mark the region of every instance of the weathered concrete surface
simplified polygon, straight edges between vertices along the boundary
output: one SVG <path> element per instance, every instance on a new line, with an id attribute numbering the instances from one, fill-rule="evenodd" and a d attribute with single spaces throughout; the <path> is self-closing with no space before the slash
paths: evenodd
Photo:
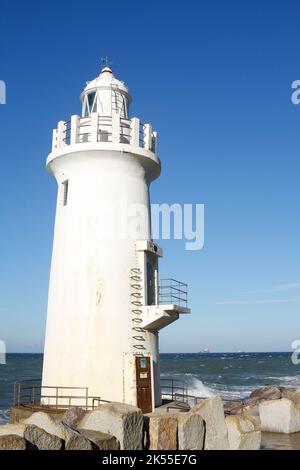
<path id="1" fill-rule="evenodd" d="M 83 409 L 78 406 L 74 406 L 74 407 L 69 408 L 64 414 L 62 418 L 62 423 L 63 423 L 73 429 L 76 429 L 78 423 L 82 420 L 86 413 Z"/>
<path id="2" fill-rule="evenodd" d="M 61 450 L 64 445 L 64 441 L 57 436 L 49 433 L 35 425 L 31 424 L 26 426 L 24 433 L 24 438 L 39 450 Z"/>
<path id="3" fill-rule="evenodd" d="M 178 423 L 177 418 L 178 414 L 170 414 L 163 412 L 164 413 L 153 412 L 155 413 L 150 413 L 145 417 L 145 421 L 148 432 L 148 437 L 146 447 L 152 450 L 177 450 L 177 433 Z"/>
<path id="4" fill-rule="evenodd" d="M 228 433 L 228 438 L 230 450 L 259 450 L 261 445 L 261 434 L 259 422 L 251 416 L 243 415 L 230 415 L 226 417 L 226 422 Z"/>
<path id="5" fill-rule="evenodd" d="M 78 423 L 78 428 L 103 432 L 116 437 L 120 444 L 121 450 L 142 450 L 143 428 L 143 415 L 141 410 L 133 406 L 121 403 L 112 402 L 101 405 L 93 411 L 88 412 L 83 419 Z"/>
<path id="6" fill-rule="evenodd" d="M 93 449 L 96 450 L 119 450 L 120 446 L 119 443 L 115 437 L 109 434 L 100 432 L 99 431 L 95 431 L 83 429 L 78 429 L 81 435 L 88 439 L 93 445 Z"/>
<path id="7" fill-rule="evenodd" d="M 222 399 L 219 397 L 213 397 L 202 400 L 199 404 L 192 408 L 191 412 L 198 413 L 202 418 L 205 424 L 205 435 L 204 450 L 228 450 L 229 448 L 228 438 Z"/>
<path id="8" fill-rule="evenodd" d="M 62 425 L 61 427 L 51 416 L 46 413 L 42 412 L 38 412 L 33 414 L 22 422 L 26 425 L 33 424 L 43 429 L 50 434 L 52 434 L 57 436 L 64 440 L 65 440 L 65 432 Z"/>
<path id="9" fill-rule="evenodd" d="M 11 435 L 4 435 L 0 436 L 0 450 L 25 450 L 26 448 L 26 443 L 25 439 L 18 435 L 14 435 L 10 434 Z"/>
<path id="10" fill-rule="evenodd" d="M 4 425 L 0 425 L 0 436 L 3 435 L 7 435 L 11 434 L 14 435 L 18 435 L 21 437 L 23 437 L 25 428 L 25 425 L 23 424 L 2 424 Z"/>
<path id="11" fill-rule="evenodd" d="M 264 401 L 259 404 L 259 409 L 261 424 L 261 431 L 283 433 L 292 433 L 300 431 L 300 411 L 293 401 L 286 398 L 283 398 L 279 400 L 274 400 Z"/>
<path id="12" fill-rule="evenodd" d="M 205 427 L 204 422 L 200 414 L 191 411 L 186 413 L 180 413 L 177 415 L 178 423 L 178 450 L 202 450 L 204 446 L 204 441 Z"/>

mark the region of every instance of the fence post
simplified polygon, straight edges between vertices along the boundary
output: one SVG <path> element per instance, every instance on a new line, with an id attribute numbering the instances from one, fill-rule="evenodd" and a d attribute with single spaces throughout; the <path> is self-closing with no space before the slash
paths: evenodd
<path id="1" fill-rule="evenodd" d="M 35 386 L 36 385 L 32 384 L 32 403 L 34 406 L 35 398 Z"/>
<path id="2" fill-rule="evenodd" d="M 117 113 L 113 113 L 111 122 L 112 124 L 112 142 L 115 143 L 119 143 L 120 141 L 120 115 Z"/>
<path id="3" fill-rule="evenodd" d="M 157 156 L 157 132 L 155 131 L 153 131 L 152 146 L 152 150 Z"/>
<path id="4" fill-rule="evenodd" d="M 64 121 L 60 121 L 58 122 L 57 135 L 57 148 L 61 147 L 66 145 L 66 140 L 65 142 L 66 136 L 66 122 Z"/>
<path id="5" fill-rule="evenodd" d="M 135 146 L 139 147 L 139 137 L 140 121 L 139 119 L 134 117 L 134 118 L 131 119 L 130 126 L 130 133 L 131 135 L 130 144 Z"/>
<path id="6" fill-rule="evenodd" d="M 91 116 L 91 140 L 90 140 L 92 143 L 96 143 L 98 140 L 98 113 L 92 113 Z"/>
<path id="7" fill-rule="evenodd" d="M 78 115 L 72 115 L 71 118 L 71 123 L 70 140 L 70 144 L 73 145 L 77 143 L 78 141 L 78 132 L 80 123 L 80 119 Z"/>
<path id="8" fill-rule="evenodd" d="M 144 135 L 143 139 L 144 147 L 146 150 L 151 150 L 152 142 L 152 126 L 149 124 L 145 124 L 144 131 Z"/>
<path id="9" fill-rule="evenodd" d="M 57 129 L 53 129 L 52 140 L 52 151 L 56 150 L 58 146 L 58 131 Z"/>

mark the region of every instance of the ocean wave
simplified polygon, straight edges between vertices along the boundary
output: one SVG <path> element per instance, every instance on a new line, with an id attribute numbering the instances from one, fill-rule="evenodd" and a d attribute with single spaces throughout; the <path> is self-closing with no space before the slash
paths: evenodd
<path id="1" fill-rule="evenodd" d="M 296 376 L 280 376 L 278 377 L 270 376 L 266 378 L 270 380 L 276 381 L 277 384 L 280 385 L 280 383 L 284 383 L 286 385 L 291 384 L 289 385 L 293 386 L 297 385 L 300 386 L 300 375 Z"/>
<path id="2" fill-rule="evenodd" d="M 193 378 L 193 380 L 191 384 L 189 384 L 189 394 L 198 397 L 206 397 L 204 398 L 211 397 L 216 396 L 216 395 L 210 387 L 206 385 L 200 380 L 196 378 Z"/>

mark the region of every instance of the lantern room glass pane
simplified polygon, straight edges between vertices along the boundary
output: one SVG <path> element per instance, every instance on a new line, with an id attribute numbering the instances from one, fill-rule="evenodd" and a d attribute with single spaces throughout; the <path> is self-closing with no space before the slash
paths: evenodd
<path id="1" fill-rule="evenodd" d="M 88 94 L 89 109 L 92 110 L 93 105 L 95 97 L 95 92 Z"/>

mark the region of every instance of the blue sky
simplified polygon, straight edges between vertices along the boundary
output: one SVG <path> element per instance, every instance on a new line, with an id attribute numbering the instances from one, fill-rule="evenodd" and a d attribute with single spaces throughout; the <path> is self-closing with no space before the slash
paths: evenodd
<path id="1" fill-rule="evenodd" d="M 6 341 L 9 351 L 40 352 L 43 347 L 56 192 L 55 181 L 45 172 L 45 159 L 50 150 L 52 129 L 58 121 L 80 112 L 79 95 L 85 84 L 99 73 L 101 56 L 109 56 L 113 62 L 114 74 L 128 84 L 134 100 L 131 113 L 152 124 L 159 131 L 159 152 L 163 167 L 162 175 L 152 186 L 152 202 L 205 203 L 205 248 L 198 252 L 184 251 L 184 241 L 161 241 L 165 256 L 161 263 L 161 277 L 171 276 L 187 282 L 192 313 L 161 332 L 161 352 L 195 352 L 206 346 L 213 351 L 252 351 L 289 350 L 292 341 L 299 338 L 300 281 L 299 262 L 300 221 L 299 216 L 300 107 L 291 103 L 291 82 L 300 78 L 299 45 L 299 25 L 300 5 L 294 1 L 276 2 L 267 0 L 237 1 L 232 0 L 171 2 L 103 2 L 91 0 L 85 5 L 70 1 L 0 0 L 0 78 L 7 84 L 7 105 L 0 105 L 0 150 L 1 164 L 0 203 L 1 216 L 0 237 L 0 338 Z"/>

